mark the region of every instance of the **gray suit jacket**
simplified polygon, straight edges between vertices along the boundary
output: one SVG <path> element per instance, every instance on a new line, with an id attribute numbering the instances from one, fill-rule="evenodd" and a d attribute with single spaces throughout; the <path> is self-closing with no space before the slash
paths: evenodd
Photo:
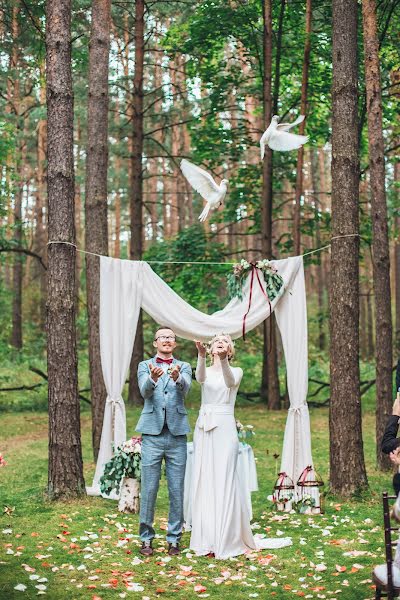
<path id="1" fill-rule="evenodd" d="M 190 430 L 186 409 L 184 405 L 184 399 L 190 389 L 192 378 L 192 372 L 190 364 L 174 359 L 172 365 L 179 364 L 180 368 L 181 379 L 179 383 L 175 383 L 166 372 L 156 384 L 151 380 L 149 364 L 156 365 L 155 357 L 149 360 L 141 362 L 138 367 L 138 383 L 141 394 L 144 400 L 144 406 L 139 420 L 136 426 L 136 430 L 145 434 L 156 435 L 160 434 L 166 421 L 169 431 L 175 436 L 187 434 Z"/>

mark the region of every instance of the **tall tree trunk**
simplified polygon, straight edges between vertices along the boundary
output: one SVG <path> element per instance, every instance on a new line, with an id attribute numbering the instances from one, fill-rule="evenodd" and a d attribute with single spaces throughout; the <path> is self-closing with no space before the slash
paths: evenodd
<path id="1" fill-rule="evenodd" d="M 307 105 L 308 87 L 310 62 L 311 40 L 312 14 L 312 0 L 306 0 L 305 42 L 304 50 L 302 78 L 300 115 L 307 115 Z M 302 145 L 298 150 L 296 178 L 295 203 L 294 224 L 294 251 L 295 255 L 300 255 L 301 249 L 301 200 L 303 193 L 303 175 L 304 149 Z M 305 128 L 305 120 L 299 125 L 299 134 L 303 135 Z"/>
<path id="2" fill-rule="evenodd" d="M 82 171 L 81 163 L 82 147 L 82 133 L 80 120 L 78 116 L 75 131 L 75 145 L 76 151 L 75 171 L 78 177 L 75 177 L 75 219 L 76 243 L 78 248 L 84 248 L 84 235 L 82 223 L 82 192 L 81 188 L 80 175 Z M 79 315 L 80 296 L 79 298 L 82 264 L 82 257 L 81 253 L 77 252 L 76 257 L 76 286 L 77 314 Z M 77 342 L 79 345 L 79 330 L 77 330 Z"/>
<path id="3" fill-rule="evenodd" d="M 46 169 L 45 165 L 47 140 L 46 123 L 46 119 L 39 119 L 37 127 L 37 164 L 36 175 L 37 181 L 35 211 L 35 218 L 36 224 L 35 229 L 34 248 L 37 253 L 41 255 L 43 260 L 47 261 L 47 247 L 46 249 L 47 235 L 44 217 L 45 211 L 46 177 Z M 46 272 L 42 265 L 36 263 L 34 269 L 40 280 L 40 294 L 39 317 L 42 330 L 45 331 L 46 311 Z M 45 75 L 45 63 L 40 66 L 41 79 L 40 96 L 40 104 L 45 110 L 46 98 Z"/>
<path id="4" fill-rule="evenodd" d="M 22 349 L 22 295 L 23 255 L 15 253 L 13 264 L 12 279 L 12 288 L 13 292 L 12 301 L 12 323 L 11 342 L 12 346 L 18 350 Z M 12 11 L 12 32 L 13 44 L 10 65 L 13 70 L 12 95 L 12 102 L 17 122 L 17 130 L 20 130 L 21 125 L 19 116 L 20 112 L 20 86 L 18 69 L 19 55 L 18 47 L 19 27 L 19 7 L 17 2 Z M 22 244 L 22 206 L 23 184 L 23 176 L 24 162 L 20 155 L 19 161 L 17 181 L 14 188 L 14 230 L 13 239 L 19 248 Z M 22 132 L 20 131 L 19 141 L 22 153 L 22 147 L 25 143 Z"/>
<path id="5" fill-rule="evenodd" d="M 11 343 L 14 348 L 21 350 L 23 345 L 22 332 L 22 288 L 23 266 L 23 254 L 16 253 L 14 258 L 13 271 L 13 287 L 12 310 L 12 326 Z M 23 185 L 22 176 L 23 178 L 22 167 L 19 171 L 19 179 L 16 184 L 14 198 L 14 232 L 13 239 L 18 247 L 22 247 L 22 207 Z"/>
<path id="6" fill-rule="evenodd" d="M 74 497 L 85 493 L 81 447 L 75 319 L 75 248 L 70 245 L 53 243 L 49 246 L 48 255 L 47 346 L 49 422 L 49 449 L 48 494 L 51 499 Z M 48 122 L 48 229 L 50 241 L 63 241 L 75 244 L 74 207 L 73 117 L 73 97 L 71 63 L 71 0 L 48 0 L 46 7 L 47 116 Z"/>
<path id="7" fill-rule="evenodd" d="M 379 42 L 377 33 L 376 0 L 362 0 L 365 73 L 368 133 L 372 224 L 373 236 L 373 276 L 375 300 L 376 362 L 376 421 L 377 463 L 380 469 L 389 469 L 391 464 L 380 448 L 381 441 L 392 406 L 392 325 L 390 279 L 390 265 L 385 178 L 384 141 L 382 127 L 382 100 L 379 58 Z"/>
<path id="8" fill-rule="evenodd" d="M 108 255 L 107 196 L 108 141 L 108 108 L 109 104 L 108 81 L 111 11 L 111 0 L 92 0 L 92 22 L 89 46 L 89 78 L 87 151 L 85 197 L 85 223 L 86 251 L 104 255 Z M 106 397 L 106 393 L 101 366 L 99 320 L 100 280 L 100 260 L 98 256 L 86 255 L 86 270 L 89 349 L 89 368 L 91 391 L 92 435 L 93 457 L 97 460 L 100 443 Z"/>
<path id="9" fill-rule="evenodd" d="M 264 322 L 263 328 L 264 346 L 261 391 L 262 398 L 267 396 L 269 409 L 280 409 L 280 400 L 276 338 L 276 329 L 275 318 L 273 314 Z M 264 67 L 263 90 L 263 106 L 264 130 L 269 124 L 272 117 L 272 9 L 271 0 L 263 0 L 263 45 Z M 267 147 L 266 150 L 263 165 L 262 208 L 262 234 L 261 236 L 263 257 L 272 258 L 272 215 L 273 197 L 272 190 L 273 164 L 272 151 Z"/>
<path id="10" fill-rule="evenodd" d="M 318 165 L 318 158 L 317 151 L 314 149 L 310 151 L 310 166 L 315 216 L 315 239 L 316 247 L 320 248 L 322 244 L 321 239 L 320 224 L 321 202 L 321 181 L 317 183 Z M 326 338 L 324 327 L 324 285 L 322 265 L 322 253 L 317 254 L 317 264 L 315 265 L 316 273 L 317 294 L 318 304 L 318 346 L 320 350 L 325 350 Z"/>
<path id="11" fill-rule="evenodd" d="M 367 354 L 367 314 L 366 307 L 367 309 L 366 300 L 366 294 L 362 292 L 362 287 L 360 287 L 360 357 L 365 359 Z"/>
<path id="12" fill-rule="evenodd" d="M 361 416 L 359 358 L 359 273 L 358 268 L 359 246 L 359 217 L 358 213 L 359 163 L 357 104 L 357 0 L 333 0 L 333 33 L 332 134 L 332 235 L 330 309 L 331 315 L 330 324 L 331 344 L 330 353 L 331 397 L 329 423 L 330 431 L 330 484 L 333 493 L 346 496 L 368 486 L 363 453 Z M 335 236 L 350 236 L 336 239 Z"/>
<path id="13" fill-rule="evenodd" d="M 144 58 L 144 0 L 136 0 L 135 7 L 135 68 L 133 85 L 132 106 L 133 111 L 132 130 L 131 187 L 130 212 L 130 228 L 131 232 L 130 257 L 133 261 L 142 259 L 143 243 L 142 231 L 143 227 L 143 174 L 142 170 L 143 138 L 143 80 Z M 134 404 L 141 404 L 142 402 L 137 380 L 137 368 L 139 363 L 143 358 L 143 333 L 142 318 L 140 314 L 130 367 L 129 390 L 129 401 Z"/>
<path id="14" fill-rule="evenodd" d="M 122 186 L 122 162 L 120 154 L 118 152 L 115 157 L 115 178 L 114 176 L 116 190 L 115 195 L 115 204 L 114 208 L 115 214 L 115 228 L 114 230 L 115 236 L 113 248 L 114 258 L 120 258 L 121 254 L 121 214 L 122 192 L 121 194 Z M 115 99 L 114 122 L 114 127 L 120 132 L 120 104 L 118 98 Z"/>
<path id="15" fill-rule="evenodd" d="M 372 359 L 374 355 L 375 351 L 374 340 L 374 329 L 373 306 L 373 295 L 371 291 L 372 290 L 368 290 L 366 295 L 367 311 L 367 350 L 366 352 L 367 358 Z"/>
<path id="16" fill-rule="evenodd" d="M 396 239 L 394 253 L 395 251 L 395 303 L 396 325 L 395 346 L 398 354 L 400 350 L 400 244 L 397 237 L 400 235 L 400 217 L 396 216 L 395 220 L 396 232 Z M 396 198 L 397 201 L 395 205 L 398 206 L 398 200 L 400 196 L 399 189 L 400 191 L 400 162 L 396 162 L 394 166 L 394 179 Z"/>
<path id="17" fill-rule="evenodd" d="M 276 54 L 275 73 L 273 96 L 273 114 L 277 114 L 278 110 L 278 106 L 280 85 L 280 71 L 281 59 L 282 45 L 283 29 L 284 15 L 286 4 L 286 0 L 280 0 L 280 10 L 278 22 L 278 27 L 276 45 Z"/>

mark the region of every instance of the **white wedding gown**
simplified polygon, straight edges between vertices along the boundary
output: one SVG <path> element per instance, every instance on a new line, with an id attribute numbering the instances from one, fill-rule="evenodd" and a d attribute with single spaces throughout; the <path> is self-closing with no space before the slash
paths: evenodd
<path id="1" fill-rule="evenodd" d="M 246 504 L 245 491 L 241 489 L 236 469 L 239 447 L 234 410 L 235 400 L 243 373 L 242 369 L 230 367 L 227 358 L 221 361 L 222 370 L 211 367 L 206 369 L 205 358 L 199 357 L 196 372 L 196 379 L 201 385 L 201 406 L 194 433 L 194 459 L 192 479 L 192 527 L 190 548 L 199 555 L 214 553 L 216 558 L 225 559 L 245 553 L 246 551 L 287 546 L 292 543 L 290 538 L 282 538 L 272 539 L 253 537 L 250 525 L 250 518 Z"/>

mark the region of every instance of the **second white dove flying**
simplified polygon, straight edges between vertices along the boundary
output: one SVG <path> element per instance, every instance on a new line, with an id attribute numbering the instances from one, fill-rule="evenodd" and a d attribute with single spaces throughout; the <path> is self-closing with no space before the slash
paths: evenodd
<path id="1" fill-rule="evenodd" d="M 267 144 L 272 150 L 281 151 L 288 151 L 300 148 L 304 144 L 308 141 L 309 137 L 307 136 L 289 133 L 289 130 L 303 121 L 305 117 L 304 115 L 300 115 L 293 123 L 283 123 L 279 124 L 279 116 L 273 116 L 270 124 L 266 131 L 263 134 L 260 140 L 261 159 L 264 159 L 265 147 Z"/>
<path id="2" fill-rule="evenodd" d="M 218 208 L 222 204 L 227 192 L 228 180 L 223 179 L 219 185 L 215 181 L 211 175 L 208 172 L 187 160 L 183 159 L 180 164 L 181 171 L 189 183 L 202 197 L 207 203 L 199 217 L 200 222 L 205 222 L 210 210 Z"/>

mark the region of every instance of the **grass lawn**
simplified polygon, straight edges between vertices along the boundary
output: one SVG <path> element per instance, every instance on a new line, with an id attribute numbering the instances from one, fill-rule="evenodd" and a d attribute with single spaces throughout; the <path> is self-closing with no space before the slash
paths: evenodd
<path id="1" fill-rule="evenodd" d="M 183 535 L 183 555 L 172 559 L 166 554 L 165 527 L 167 512 L 166 480 L 162 479 L 156 513 L 156 553 L 152 558 L 142 561 L 138 552 L 138 516 L 118 514 L 116 502 L 95 498 L 53 504 L 46 501 L 44 494 L 47 477 L 47 413 L 1 413 L 0 448 L 8 464 L 0 470 L 0 507 L 11 507 L 12 513 L 3 512 L 0 518 L 0 598 L 6 600 L 44 595 L 53 600 L 139 598 L 260 598 L 325 598 L 333 600 L 360 600 L 374 598 L 374 591 L 370 577 L 372 565 L 382 562 L 384 551 L 380 495 L 382 489 L 391 489 L 391 474 L 382 474 L 375 471 L 374 420 L 372 413 L 364 414 L 364 443 L 371 489 L 365 497 L 346 502 L 330 497 L 326 499 L 326 514 L 314 516 L 274 513 L 267 499 L 275 480 L 276 466 L 273 453 L 280 454 L 286 416 L 285 412 L 269 413 L 259 406 L 237 408 L 236 414 L 242 423 L 254 425 L 256 434 L 252 441 L 258 465 L 259 491 L 253 494 L 255 532 L 265 532 L 269 536 L 292 536 L 293 546 L 271 552 L 265 551 L 225 561 L 194 557 L 188 549 L 189 534 Z M 326 409 L 314 409 L 311 414 L 314 463 L 325 481 L 328 482 L 328 413 Z M 90 438 L 90 414 L 82 412 L 83 445 L 86 483 L 90 485 L 94 470 Z M 132 435 L 139 410 L 128 408 L 128 432 Z M 194 425 L 198 404 L 195 389 L 189 402 L 191 421 Z M 27 588 L 23 591 L 14 590 L 19 583 Z"/>

